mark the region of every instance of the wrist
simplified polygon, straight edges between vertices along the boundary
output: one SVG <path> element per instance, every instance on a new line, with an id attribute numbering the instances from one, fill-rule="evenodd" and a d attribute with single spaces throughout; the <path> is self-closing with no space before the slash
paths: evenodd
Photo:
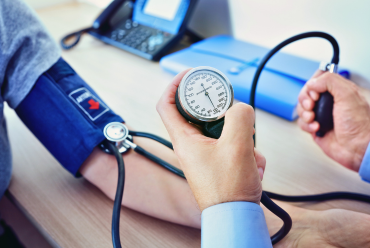
<path id="1" fill-rule="evenodd" d="M 256 205 L 260 206 L 260 201 L 256 202 L 255 201 L 243 200 L 231 200 L 229 201 L 217 201 L 209 203 L 200 204 L 198 203 L 199 208 L 201 212 L 214 206 L 217 206 L 221 204 L 224 204 L 238 202 L 243 202 L 252 204 L 256 204 Z"/>
<path id="2" fill-rule="evenodd" d="M 203 195 L 195 194 L 195 196 L 196 200 L 201 211 L 202 211 L 207 208 L 224 203 L 233 202 L 247 202 L 254 203 L 258 205 L 260 204 L 260 202 L 262 191 L 262 186 L 260 185 L 256 190 L 256 192 L 248 192 L 242 191 L 241 194 L 236 194 L 231 191 L 228 192 L 230 193 L 224 192 L 227 194 L 223 194 L 215 193 L 217 194 L 212 194 L 208 191 L 202 196 Z M 217 192 L 223 191 L 221 190 L 217 190 Z M 245 193 L 253 193 L 251 194 L 247 194 Z M 192 189 L 191 185 L 190 186 Z"/>

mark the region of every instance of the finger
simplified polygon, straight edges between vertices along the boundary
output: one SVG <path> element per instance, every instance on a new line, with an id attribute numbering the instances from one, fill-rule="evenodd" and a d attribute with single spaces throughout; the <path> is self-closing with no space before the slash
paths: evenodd
<path id="1" fill-rule="evenodd" d="M 316 70 L 314 74 L 311 78 L 316 78 L 320 76 L 326 72 L 327 71 L 323 71 L 319 69 L 317 70 Z"/>
<path id="2" fill-rule="evenodd" d="M 298 124 L 302 130 L 307 132 L 310 133 L 314 133 L 318 131 L 319 129 L 319 123 L 316 121 L 309 123 L 307 123 L 300 118 L 298 120 Z"/>
<path id="3" fill-rule="evenodd" d="M 357 88 L 351 81 L 345 79 L 341 76 L 337 74 L 331 73 L 325 73 L 320 76 L 316 78 L 310 79 L 306 84 L 308 92 L 309 91 L 314 91 L 320 93 L 326 92 L 326 91 L 330 92 L 333 96 L 335 100 L 339 100 L 343 99 L 348 98 L 349 94 L 351 94 L 355 92 Z"/>
<path id="4" fill-rule="evenodd" d="M 328 91 L 328 85 L 331 84 L 332 84 L 332 76 L 335 74 L 330 73 L 326 73 L 320 76 L 321 77 L 312 78 L 308 81 L 307 81 L 305 86 L 307 91 L 315 91 L 319 93 L 322 93 Z"/>
<path id="5" fill-rule="evenodd" d="M 175 76 L 173 80 L 166 89 L 156 106 L 158 112 L 172 140 L 175 141 L 174 139 L 180 139 L 189 134 L 193 133 L 196 134 L 201 134 L 200 130 L 189 123 L 179 112 L 176 106 L 175 99 L 176 91 L 181 81 L 184 76 L 190 69 L 188 69 Z"/>
<path id="6" fill-rule="evenodd" d="M 253 108 L 249 105 L 242 103 L 237 103 L 230 108 L 226 113 L 225 118 L 225 122 L 222 133 L 220 139 L 221 142 L 225 141 L 226 142 L 235 143 L 235 146 L 239 144 L 245 146 L 246 143 L 251 152 L 253 149 L 253 144 L 254 122 L 254 112 Z"/>
<path id="7" fill-rule="evenodd" d="M 304 86 L 301 91 L 298 97 L 298 100 L 299 102 L 305 110 L 312 110 L 314 106 L 314 101 L 316 101 L 318 99 L 319 95 L 318 93 L 311 90 L 312 91 L 308 91 L 307 86 Z"/>
<path id="8" fill-rule="evenodd" d="M 303 112 L 305 111 L 302 106 L 301 103 L 298 103 L 297 106 L 297 113 L 299 117 L 302 117 Z"/>
<path id="9" fill-rule="evenodd" d="M 309 94 L 308 96 L 307 86 L 305 85 L 301 90 L 298 97 L 298 101 L 301 103 L 305 100 L 310 98 Z"/>
<path id="10" fill-rule="evenodd" d="M 304 111 L 302 115 L 301 119 L 307 123 L 312 123 L 314 121 L 315 113 L 312 111 Z"/>
<path id="11" fill-rule="evenodd" d="M 264 156 L 263 156 L 261 152 L 259 152 L 255 147 L 254 149 L 254 154 L 258 170 L 260 177 L 261 180 L 263 180 L 263 177 L 266 165 L 266 160 Z"/>
<path id="12" fill-rule="evenodd" d="M 297 107 L 297 111 L 298 115 L 302 121 L 307 122 L 305 123 L 309 123 L 313 122 L 315 115 L 316 114 L 312 111 L 307 111 L 304 109 L 303 108 L 301 104 L 298 104 Z"/>
<path id="13" fill-rule="evenodd" d="M 311 91 L 308 91 L 308 94 L 312 100 L 317 101 L 318 100 L 320 95 L 319 94 L 319 93 L 313 90 L 309 90 Z"/>
<path id="14" fill-rule="evenodd" d="M 305 100 L 308 99 L 312 99 L 313 101 L 317 101 L 319 97 L 319 93 L 313 90 L 308 90 L 306 84 L 302 89 L 300 93 L 298 98 L 301 103 Z M 317 70 L 311 78 L 311 79 L 319 77 L 323 74 L 325 73 L 325 72 L 321 70 Z M 311 106 L 311 103 L 310 104 Z"/>
<path id="15" fill-rule="evenodd" d="M 315 115 L 316 114 L 312 111 L 307 111 L 304 109 L 303 108 L 301 104 L 298 104 L 297 107 L 297 111 L 298 115 L 300 118 L 302 120 L 307 123 L 309 123 L 313 122 Z"/>
<path id="16" fill-rule="evenodd" d="M 314 99 L 310 96 L 309 91 L 308 91 L 306 86 L 304 87 L 303 87 L 298 97 L 299 102 L 305 110 L 311 110 L 314 108 L 315 102 L 314 104 Z M 317 95 L 319 94 L 317 93 L 316 93 Z"/>
<path id="17" fill-rule="evenodd" d="M 301 119 L 307 123 L 309 123 L 313 121 L 315 116 L 315 113 L 312 111 L 308 111 L 304 109 L 300 103 L 298 103 L 297 107 L 297 111 L 298 115 Z"/>

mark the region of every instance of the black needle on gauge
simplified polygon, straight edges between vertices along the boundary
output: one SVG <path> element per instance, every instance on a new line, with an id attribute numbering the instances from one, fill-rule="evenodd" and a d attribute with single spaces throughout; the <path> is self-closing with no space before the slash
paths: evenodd
<path id="1" fill-rule="evenodd" d="M 210 97 L 208 92 L 206 90 L 203 83 L 201 83 L 201 85 L 204 89 L 205 91 L 205 95 L 208 96 L 209 99 L 214 108 L 215 108 L 215 107 Z"/>

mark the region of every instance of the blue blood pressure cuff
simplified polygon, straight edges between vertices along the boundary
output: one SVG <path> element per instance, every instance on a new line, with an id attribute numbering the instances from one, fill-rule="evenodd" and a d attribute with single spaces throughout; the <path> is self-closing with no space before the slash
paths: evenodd
<path id="1" fill-rule="evenodd" d="M 111 122 L 123 122 L 122 118 L 115 114 L 102 100 L 76 73 L 63 59 L 59 59 L 48 71 L 41 75 L 30 92 L 16 109 L 16 112 L 23 122 L 62 165 L 75 176 L 80 176 L 79 169 L 82 164 L 91 153 L 95 147 L 101 143 L 105 138 L 103 131 L 105 125 Z"/>

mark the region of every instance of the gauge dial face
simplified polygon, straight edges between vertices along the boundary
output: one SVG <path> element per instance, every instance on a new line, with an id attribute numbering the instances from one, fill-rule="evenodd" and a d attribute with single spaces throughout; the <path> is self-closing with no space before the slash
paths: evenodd
<path id="1" fill-rule="evenodd" d="M 233 100 L 233 89 L 228 79 L 219 71 L 210 67 L 197 67 L 188 72 L 184 77 L 181 82 L 179 90 L 180 103 L 186 112 L 195 118 L 202 121 L 214 121 L 224 116 L 228 108 L 231 107 Z"/>

